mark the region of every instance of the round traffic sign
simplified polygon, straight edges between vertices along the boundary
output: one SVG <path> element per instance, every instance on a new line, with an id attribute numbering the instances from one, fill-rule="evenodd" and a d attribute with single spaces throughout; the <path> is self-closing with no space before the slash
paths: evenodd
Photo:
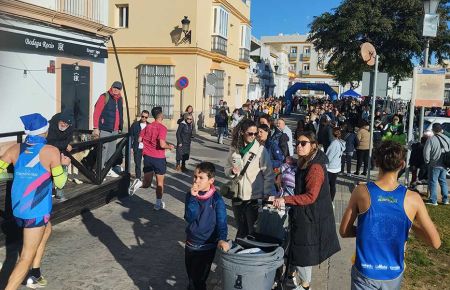
<path id="1" fill-rule="evenodd" d="M 189 86 L 189 81 L 187 77 L 183 76 L 179 78 L 177 82 L 177 86 L 180 90 L 184 89 Z"/>

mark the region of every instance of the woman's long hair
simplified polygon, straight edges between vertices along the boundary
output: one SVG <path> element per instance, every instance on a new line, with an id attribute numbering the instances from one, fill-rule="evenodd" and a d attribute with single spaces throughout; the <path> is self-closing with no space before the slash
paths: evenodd
<path id="1" fill-rule="evenodd" d="M 304 131 L 306 132 L 301 132 L 297 137 L 297 141 L 298 143 L 300 137 L 303 136 L 307 138 L 310 142 L 311 146 L 315 143 L 315 148 L 312 148 L 310 154 L 306 156 L 299 156 L 298 163 L 300 169 L 304 169 L 307 165 L 309 161 L 310 161 L 314 158 L 318 151 L 319 150 L 317 138 L 315 133 L 311 131 Z"/>
<path id="2" fill-rule="evenodd" d="M 235 148 L 237 150 L 239 150 L 245 147 L 244 142 L 243 133 L 244 133 L 251 127 L 256 127 L 256 123 L 252 120 L 248 119 L 243 119 L 242 121 L 238 123 L 238 124 L 233 131 L 232 135 L 232 139 L 231 146 Z"/>

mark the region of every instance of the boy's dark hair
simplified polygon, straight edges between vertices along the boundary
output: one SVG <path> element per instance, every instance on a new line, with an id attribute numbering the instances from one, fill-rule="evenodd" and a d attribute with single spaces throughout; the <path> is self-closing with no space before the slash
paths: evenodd
<path id="1" fill-rule="evenodd" d="M 210 179 L 215 177 L 215 167 L 213 163 L 209 162 L 200 162 L 196 167 L 196 168 L 200 173 L 204 173 L 207 174 L 208 178 Z"/>
<path id="2" fill-rule="evenodd" d="M 146 114 L 150 115 L 149 111 L 148 110 L 144 110 L 140 113 L 143 114 L 141 113 L 146 113 Z"/>
<path id="3" fill-rule="evenodd" d="M 162 108 L 160 107 L 154 107 L 153 109 L 152 107 L 151 113 L 154 119 L 156 119 L 162 112 Z"/>
<path id="4" fill-rule="evenodd" d="M 384 172 L 392 172 L 400 169 L 403 163 L 406 159 L 406 150 L 400 143 L 393 141 L 383 141 L 380 146 L 376 148 L 375 154 L 375 158 L 377 166 Z"/>

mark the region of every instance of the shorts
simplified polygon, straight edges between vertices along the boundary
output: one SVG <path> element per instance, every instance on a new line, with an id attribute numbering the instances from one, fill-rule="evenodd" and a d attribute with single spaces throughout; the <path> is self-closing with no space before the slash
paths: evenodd
<path id="1" fill-rule="evenodd" d="M 363 275 L 353 266 L 351 270 L 351 290 L 400 290 L 403 277 L 403 273 L 398 277 L 394 279 L 390 280 L 376 280 L 368 278 Z"/>
<path id="2" fill-rule="evenodd" d="M 25 228 L 35 228 L 39 227 L 46 226 L 50 220 L 50 215 L 48 214 L 41 217 L 34 218 L 30 219 L 24 219 L 16 217 L 15 218 L 16 223 L 18 227 Z"/>
<path id="3" fill-rule="evenodd" d="M 144 155 L 143 160 L 144 158 L 144 165 L 143 172 L 146 173 L 153 172 L 158 175 L 164 175 L 166 172 L 166 158 L 156 158 Z"/>

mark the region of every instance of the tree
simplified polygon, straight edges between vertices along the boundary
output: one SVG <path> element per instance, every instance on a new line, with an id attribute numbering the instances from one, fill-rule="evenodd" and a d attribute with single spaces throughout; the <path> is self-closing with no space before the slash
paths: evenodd
<path id="1" fill-rule="evenodd" d="M 325 68 L 326 72 L 334 76 L 337 81 L 343 85 L 361 80 L 363 71 L 372 70 L 362 60 L 360 56 L 360 45 L 367 41 L 372 43 L 375 47 L 379 56 L 379 69 L 398 81 L 411 76 L 414 68 L 413 61 L 422 60 L 426 42 L 422 36 L 423 12 L 423 2 L 419 0 L 344 0 L 340 6 L 333 10 L 333 13 L 325 13 L 315 18 L 310 25 L 310 34 L 307 40 L 314 44 L 316 50 L 321 51 L 328 54 L 330 58 Z M 448 25 L 450 18 L 450 0 L 441 0 L 438 10 L 440 17 L 440 23 L 437 38 L 430 38 L 430 58 L 433 53 L 439 64 L 450 57 L 450 33 Z"/>

